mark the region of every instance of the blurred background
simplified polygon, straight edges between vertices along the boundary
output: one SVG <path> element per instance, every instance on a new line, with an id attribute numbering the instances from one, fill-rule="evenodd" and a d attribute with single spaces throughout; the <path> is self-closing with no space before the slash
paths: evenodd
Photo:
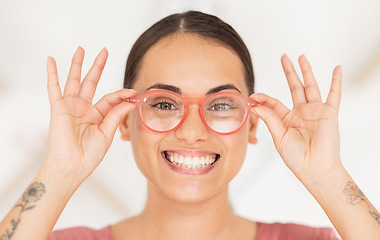
<path id="1" fill-rule="evenodd" d="M 61 86 L 65 83 L 72 55 L 80 44 L 86 51 L 83 73 L 87 72 L 101 48 L 106 47 L 109 52 L 109 58 L 93 102 L 97 102 L 104 94 L 121 89 L 126 59 L 131 46 L 140 34 L 158 20 L 172 13 L 195 9 L 216 15 L 232 25 L 245 41 L 252 54 L 257 85 L 255 90 L 278 98 L 292 108 L 290 93 L 280 63 L 280 57 L 286 52 L 296 64 L 299 55 L 304 54 L 308 57 L 325 99 L 329 89 L 333 68 L 338 64 L 343 66 L 343 93 L 340 113 L 341 155 L 344 165 L 375 207 L 380 208 L 379 174 L 380 166 L 380 26 L 380 0 L 339 0 L 317 1 L 293 0 L 237 0 L 233 1 L 139 0 L 131 1 L 69 0 L 63 1 L 41 0 L 18 0 L 10 1 L 0 0 L 0 209 L 0 219 L 5 216 L 41 167 L 46 155 L 50 112 L 46 88 L 46 56 L 54 56 L 57 62 Z M 233 207 L 238 214 L 253 220 L 268 222 L 292 222 L 317 226 L 331 226 L 330 222 L 318 204 L 287 168 L 277 154 L 266 126 L 260 121 L 258 135 L 259 143 L 249 146 L 245 164 L 231 184 L 230 196 Z M 56 229 L 79 225 L 99 228 L 139 213 L 145 204 L 146 182 L 134 163 L 129 143 L 122 142 L 118 131 L 113 143 L 104 160 L 89 179 L 85 181 L 70 201 L 56 224 Z"/>

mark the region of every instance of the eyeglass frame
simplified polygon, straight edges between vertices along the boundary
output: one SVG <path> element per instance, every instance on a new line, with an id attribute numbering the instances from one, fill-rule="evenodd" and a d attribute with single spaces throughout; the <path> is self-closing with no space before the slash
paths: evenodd
<path id="1" fill-rule="evenodd" d="M 205 126 L 210 130 L 218 134 L 225 135 L 233 134 L 242 128 L 246 122 L 248 118 L 249 108 L 257 106 L 257 103 L 245 97 L 240 94 L 232 92 L 219 92 L 211 94 L 205 97 L 184 97 L 175 92 L 169 90 L 163 89 L 158 89 L 156 90 L 148 91 L 140 95 L 127 99 L 126 101 L 131 103 L 135 103 L 138 111 L 139 117 L 144 126 L 150 130 L 154 132 L 161 133 L 166 133 L 174 130 L 181 126 L 184 121 L 186 117 L 189 105 L 195 103 L 199 105 L 199 112 L 202 121 Z M 148 96 L 155 93 L 167 93 L 172 94 L 180 99 L 184 107 L 184 110 L 180 122 L 172 128 L 168 130 L 162 131 L 156 130 L 148 126 L 143 119 L 141 111 L 142 105 L 144 103 L 144 99 Z M 224 94 L 238 96 L 236 97 L 240 98 L 245 105 L 245 113 L 244 119 L 241 123 L 239 127 L 234 131 L 225 133 L 219 132 L 211 128 L 206 121 L 203 111 L 205 103 L 211 98 L 218 95 L 226 95 Z"/>

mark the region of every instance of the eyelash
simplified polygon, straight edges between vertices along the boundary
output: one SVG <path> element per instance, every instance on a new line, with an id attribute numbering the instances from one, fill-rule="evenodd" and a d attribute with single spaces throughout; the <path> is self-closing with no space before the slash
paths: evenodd
<path id="1" fill-rule="evenodd" d="M 161 101 L 163 102 L 159 102 L 154 104 L 151 104 L 148 106 L 156 108 L 160 110 L 175 110 L 179 108 L 175 107 L 175 105 L 167 101 Z M 169 109 L 162 108 L 162 104 L 163 105 L 166 104 L 167 104 L 171 106 L 171 108 Z M 173 106 L 176 109 L 172 109 Z M 161 107 L 157 107 L 160 105 Z"/>
<path id="2" fill-rule="evenodd" d="M 215 109 L 215 106 L 223 106 L 221 105 L 229 107 L 226 109 L 236 109 L 236 106 L 232 106 L 227 103 L 221 102 L 222 103 L 217 103 L 213 105 L 209 108 L 208 109 L 215 111 L 222 111 L 220 110 Z M 224 108 L 223 110 L 225 110 Z"/>

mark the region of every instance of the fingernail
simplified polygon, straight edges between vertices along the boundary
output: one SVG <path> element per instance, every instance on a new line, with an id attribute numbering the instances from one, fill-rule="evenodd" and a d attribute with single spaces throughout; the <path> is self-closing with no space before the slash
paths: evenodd
<path id="1" fill-rule="evenodd" d="M 132 89 L 126 89 L 129 91 L 133 92 L 138 93 L 136 90 Z"/>
<path id="2" fill-rule="evenodd" d="M 134 92 L 138 92 L 136 90 L 129 88 L 123 88 L 124 90 Z"/>

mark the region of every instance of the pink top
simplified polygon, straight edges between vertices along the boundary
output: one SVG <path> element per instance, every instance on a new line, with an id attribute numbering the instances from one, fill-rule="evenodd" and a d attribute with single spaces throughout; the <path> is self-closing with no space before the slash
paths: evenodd
<path id="1" fill-rule="evenodd" d="M 274 223 L 270 224 L 266 223 L 258 223 L 258 231 L 257 236 L 255 240 L 340 240 L 336 236 L 335 232 L 330 228 L 318 228 L 295 224 L 290 224 Z M 85 227 L 78 227 L 55 231 L 50 235 L 48 240 L 113 240 L 110 229 L 110 225 L 106 227 L 99 230 L 92 229 Z"/>

